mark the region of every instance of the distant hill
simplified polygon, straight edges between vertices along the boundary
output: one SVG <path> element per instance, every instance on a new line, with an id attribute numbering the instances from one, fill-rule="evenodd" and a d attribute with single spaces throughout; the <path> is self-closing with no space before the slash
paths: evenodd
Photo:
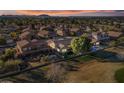
<path id="1" fill-rule="evenodd" d="M 44 14 L 40 15 L 37 16 L 39 17 L 50 17 L 50 15 Z"/>
<path id="2" fill-rule="evenodd" d="M 92 13 L 83 13 L 72 15 L 70 16 L 124 16 L 124 13 L 122 12 L 94 12 Z"/>

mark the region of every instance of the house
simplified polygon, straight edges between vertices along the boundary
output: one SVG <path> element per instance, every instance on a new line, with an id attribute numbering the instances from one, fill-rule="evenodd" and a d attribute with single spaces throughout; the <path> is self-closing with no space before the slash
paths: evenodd
<path id="1" fill-rule="evenodd" d="M 23 30 L 21 31 L 24 32 L 31 32 L 35 30 L 36 30 L 35 27 L 36 26 L 32 24 L 30 25 L 24 26 Z"/>
<path id="2" fill-rule="evenodd" d="M 101 44 L 99 43 L 104 43 L 110 40 L 108 39 L 110 38 L 108 34 L 109 33 L 103 32 L 92 32 L 92 43 L 96 44 L 97 45 Z"/>
<path id="3" fill-rule="evenodd" d="M 65 33 L 60 29 L 59 29 L 56 31 L 57 35 L 61 36 L 65 36 Z"/>
<path id="4" fill-rule="evenodd" d="M 42 30 L 43 31 L 40 31 L 36 34 L 40 37 L 45 38 L 51 38 L 56 37 L 56 32 L 52 31 Z"/>
<path id="5" fill-rule="evenodd" d="M 21 35 L 20 33 L 19 39 L 22 40 L 26 40 L 24 39 L 29 40 L 30 40 L 32 35 L 31 32 L 27 31 L 23 32 Z"/>
<path id="6" fill-rule="evenodd" d="M 124 33 L 117 31 L 108 31 L 108 36 L 109 34 L 110 39 L 116 39 L 122 35 Z"/>
<path id="7" fill-rule="evenodd" d="M 83 33 L 81 30 L 82 29 L 76 28 L 71 28 L 70 31 L 71 35 L 81 36 Z"/>
<path id="8" fill-rule="evenodd" d="M 40 29 L 38 33 L 36 34 L 40 37 L 44 37 L 42 38 L 46 37 L 44 38 L 48 37 L 46 38 L 52 38 L 57 36 L 57 35 L 54 29 L 54 26 L 47 25 L 49 26 L 44 26 L 40 27 Z"/>
<path id="9" fill-rule="evenodd" d="M 69 28 L 66 27 L 62 25 L 63 26 L 60 26 L 56 28 L 55 29 L 56 33 L 58 34 L 56 35 L 63 36 L 69 36 L 70 35 L 70 31 Z"/>
<path id="10" fill-rule="evenodd" d="M 110 39 L 109 38 L 109 36 L 107 32 L 93 32 L 92 34 L 92 38 L 96 39 L 98 41 L 102 41 Z"/>
<path id="11" fill-rule="evenodd" d="M 44 51 L 48 50 L 50 48 L 47 46 L 47 42 L 43 40 L 37 40 L 35 39 L 30 41 L 26 40 L 22 40 L 17 42 L 16 49 L 17 55 L 25 55 L 32 54 L 37 52 Z"/>
<path id="12" fill-rule="evenodd" d="M 50 36 L 48 35 L 50 35 L 48 31 L 42 30 L 43 31 L 39 31 L 37 34 L 38 36 L 43 38 L 48 37 Z"/>
<path id="13" fill-rule="evenodd" d="M 55 31 L 51 31 L 44 30 L 40 31 L 36 34 L 40 37 L 47 38 L 45 37 L 49 38 L 52 38 L 57 36 L 56 32 Z"/>
<path id="14" fill-rule="evenodd" d="M 59 52 L 62 53 L 68 52 L 69 49 L 70 51 L 70 45 L 72 38 L 73 37 L 68 37 L 64 38 L 52 39 L 47 41 L 48 45 L 49 46 L 53 49 L 54 49 Z"/>
<path id="15" fill-rule="evenodd" d="M 57 35 L 62 36 L 67 36 L 67 33 L 63 30 L 65 29 L 63 29 L 59 28 L 61 29 L 56 29 L 56 31 Z"/>
<path id="16" fill-rule="evenodd" d="M 23 32 L 30 31 L 30 28 L 28 27 L 26 28 L 25 28 L 21 31 Z"/>

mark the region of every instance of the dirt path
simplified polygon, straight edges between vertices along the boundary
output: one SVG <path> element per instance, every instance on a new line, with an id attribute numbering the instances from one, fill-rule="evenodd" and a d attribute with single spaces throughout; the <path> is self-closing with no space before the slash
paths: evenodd
<path id="1" fill-rule="evenodd" d="M 92 60 L 92 62 L 85 63 L 80 65 L 80 67 L 79 71 L 76 71 L 70 72 L 67 74 L 65 82 L 73 82 L 71 83 L 75 82 L 80 83 L 80 82 L 84 82 L 89 83 L 87 82 L 91 83 L 89 82 L 101 83 L 105 83 L 116 82 L 114 78 L 114 74 L 116 70 L 122 67 L 124 67 L 124 63 L 116 63 L 108 62 L 104 63 L 95 61 L 97 60 Z"/>

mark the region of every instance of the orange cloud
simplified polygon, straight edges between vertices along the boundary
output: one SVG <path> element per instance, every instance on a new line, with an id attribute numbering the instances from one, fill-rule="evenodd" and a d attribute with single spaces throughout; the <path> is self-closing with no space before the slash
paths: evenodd
<path id="1" fill-rule="evenodd" d="M 29 15 L 39 15 L 43 14 L 54 15 L 67 15 L 70 14 L 68 15 L 75 14 L 83 13 L 92 12 L 111 12 L 114 10 L 17 10 L 16 12 L 20 14 Z"/>

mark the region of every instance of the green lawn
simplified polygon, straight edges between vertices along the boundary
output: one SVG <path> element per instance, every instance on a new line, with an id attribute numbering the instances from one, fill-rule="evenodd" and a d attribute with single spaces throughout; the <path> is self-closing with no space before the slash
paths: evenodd
<path id="1" fill-rule="evenodd" d="M 124 68 L 122 68 L 118 70 L 115 72 L 115 79 L 118 81 L 116 82 L 123 83 L 124 83 Z"/>
<path id="2" fill-rule="evenodd" d="M 86 61 L 84 62 L 92 60 L 94 58 L 89 55 L 85 55 L 87 56 L 82 56 L 77 59 L 82 62 L 82 61 Z"/>

